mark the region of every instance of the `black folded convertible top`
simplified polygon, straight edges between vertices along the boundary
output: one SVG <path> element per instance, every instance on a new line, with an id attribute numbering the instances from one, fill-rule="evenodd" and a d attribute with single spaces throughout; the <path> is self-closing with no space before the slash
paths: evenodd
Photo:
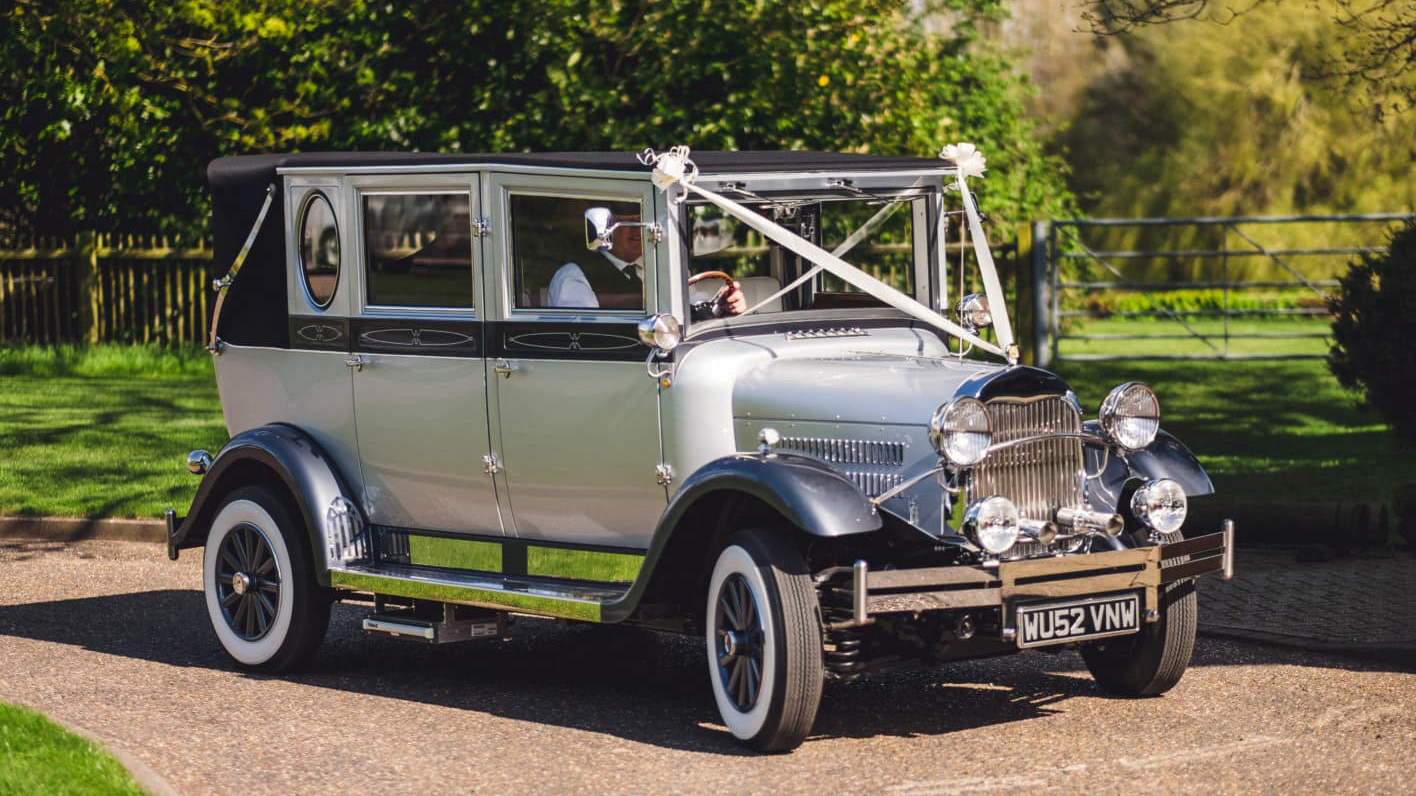
<path id="1" fill-rule="evenodd" d="M 228 291 L 217 334 L 225 341 L 246 345 L 288 347 L 283 228 L 283 197 L 278 189 L 278 170 L 289 168 L 317 168 L 352 172 L 369 168 L 445 166 L 452 170 L 501 166 L 533 166 L 648 173 L 651 169 L 640 162 L 634 152 L 594 152 L 463 154 L 388 152 L 316 152 L 224 157 L 211 161 L 206 172 L 212 197 L 214 271 L 221 276 L 229 269 L 254 223 L 269 186 L 277 185 L 271 208 L 239 277 Z M 902 157 L 804 151 L 759 151 L 749 152 L 693 151 L 690 156 L 702 175 L 773 172 L 934 170 L 953 165 L 938 158 Z"/>

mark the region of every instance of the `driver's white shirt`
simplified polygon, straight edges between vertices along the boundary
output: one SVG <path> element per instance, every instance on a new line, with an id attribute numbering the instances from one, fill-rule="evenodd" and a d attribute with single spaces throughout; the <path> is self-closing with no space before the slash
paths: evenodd
<path id="1" fill-rule="evenodd" d="M 572 262 L 564 265 L 557 270 L 549 284 L 547 304 L 551 307 L 582 308 L 599 308 L 598 300 L 583 271 L 577 264 Z M 618 258 L 607 251 L 599 253 L 606 258 L 622 273 L 630 266 L 634 266 L 636 275 L 643 281 L 643 271 L 642 258 L 631 263 Z"/>

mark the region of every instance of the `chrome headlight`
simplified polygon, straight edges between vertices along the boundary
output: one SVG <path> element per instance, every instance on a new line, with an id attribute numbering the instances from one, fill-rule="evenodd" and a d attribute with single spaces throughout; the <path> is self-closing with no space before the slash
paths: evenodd
<path id="1" fill-rule="evenodd" d="M 1171 533 L 1181 529 L 1187 514 L 1187 498 L 1181 486 L 1175 481 L 1168 479 L 1157 479 L 1148 482 L 1134 493 L 1131 503 L 1133 515 L 1151 529 L 1163 533 Z"/>
<path id="2" fill-rule="evenodd" d="M 954 465 L 966 467 L 976 464 L 984 458 L 991 442 L 991 421 L 985 405 L 977 399 L 965 396 L 956 398 L 941 406 L 932 417 L 930 424 L 930 439 L 938 453 Z"/>
<path id="3" fill-rule="evenodd" d="M 1159 429 L 1160 409 L 1158 399 L 1150 388 L 1138 382 L 1132 382 L 1118 386 L 1112 390 L 1102 404 L 1099 416 L 1100 425 L 1110 439 L 1122 448 L 1132 451 L 1143 449 L 1153 441 Z"/>
<path id="4" fill-rule="evenodd" d="M 963 529 L 966 536 L 983 550 L 996 555 L 1004 554 L 1013 547 L 1019 536 L 1020 517 L 1016 506 L 1009 499 L 999 496 L 992 496 L 970 506 L 964 514 Z"/>
<path id="5" fill-rule="evenodd" d="M 970 294 L 963 297 L 957 307 L 957 312 L 962 324 L 971 331 L 976 331 L 991 326 L 993 322 L 987 297 L 982 294 Z"/>

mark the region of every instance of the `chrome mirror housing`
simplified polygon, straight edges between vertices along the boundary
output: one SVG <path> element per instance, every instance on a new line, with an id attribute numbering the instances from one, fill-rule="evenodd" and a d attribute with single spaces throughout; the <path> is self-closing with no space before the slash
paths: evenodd
<path id="1" fill-rule="evenodd" d="M 982 294 L 967 294 L 959 301 L 956 310 L 962 325 L 971 332 L 991 326 L 993 321 L 987 297 Z"/>
<path id="2" fill-rule="evenodd" d="M 671 314 L 656 314 L 647 317 L 640 321 L 637 328 L 641 342 L 661 352 L 671 351 L 679 344 L 681 337 L 681 323 Z"/>
<path id="3" fill-rule="evenodd" d="M 586 243 L 587 249 L 591 251 L 606 251 L 612 247 L 611 237 L 615 227 L 611 210 L 606 207 L 591 207 L 584 212 Z"/>

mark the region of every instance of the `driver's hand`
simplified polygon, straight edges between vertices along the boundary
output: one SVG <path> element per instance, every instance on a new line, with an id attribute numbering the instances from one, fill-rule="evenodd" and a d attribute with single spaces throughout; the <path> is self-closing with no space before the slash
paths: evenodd
<path id="1" fill-rule="evenodd" d="M 747 305 L 745 297 L 737 281 L 733 281 L 730 291 L 726 293 L 720 301 L 724 315 L 739 315 L 747 309 Z"/>

